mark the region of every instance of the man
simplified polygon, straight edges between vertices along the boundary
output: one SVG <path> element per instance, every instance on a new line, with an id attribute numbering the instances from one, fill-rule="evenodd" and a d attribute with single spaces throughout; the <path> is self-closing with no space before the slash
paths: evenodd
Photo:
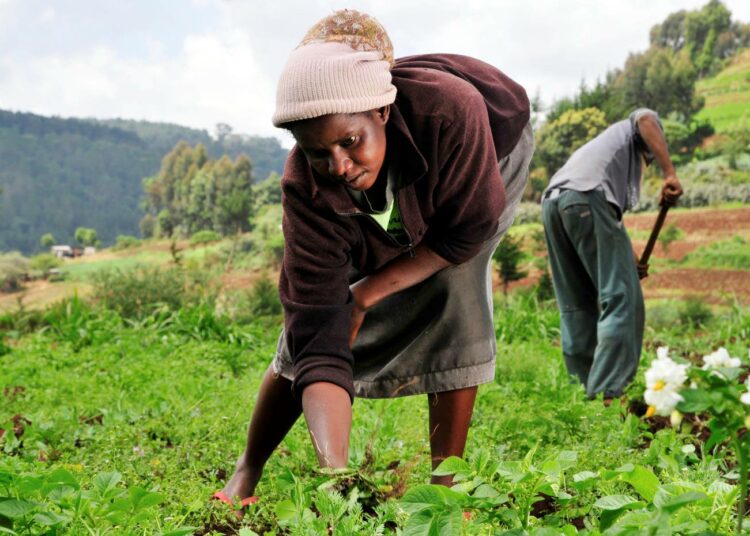
<path id="1" fill-rule="evenodd" d="M 656 112 L 645 108 L 634 111 L 628 119 L 615 123 L 598 136 L 577 150 L 553 177 L 543 195 L 542 213 L 555 291 L 561 314 L 561 335 L 564 358 L 568 373 L 579 378 L 591 398 L 602 392 L 605 398 L 620 396 L 635 374 L 638 365 L 643 338 L 644 306 L 639 280 L 647 276 L 648 266 L 638 265 L 638 261 L 622 222 L 622 214 L 638 202 L 644 165 L 656 160 L 664 175 L 660 203 L 673 207 L 683 191 L 671 162 L 661 123 Z"/>

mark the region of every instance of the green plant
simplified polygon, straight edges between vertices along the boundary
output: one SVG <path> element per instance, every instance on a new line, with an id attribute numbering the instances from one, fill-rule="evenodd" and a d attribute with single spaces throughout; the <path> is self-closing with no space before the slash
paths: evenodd
<path id="1" fill-rule="evenodd" d="M 40 245 L 46 248 L 48 248 L 52 246 L 56 243 L 54 236 L 50 233 L 45 233 L 47 234 L 42 235 L 40 239 Z"/>
<path id="2" fill-rule="evenodd" d="M 679 307 L 678 317 L 680 322 L 683 326 L 696 328 L 697 327 L 704 327 L 710 322 L 713 317 L 713 313 L 710 307 L 699 298 L 695 297 L 690 297 Z"/>
<path id="3" fill-rule="evenodd" d="M 24 256 L 17 252 L 11 252 L 7 253 L 0 253 L 0 291 L 8 292 L 12 292 L 20 290 L 29 268 L 29 261 Z"/>
<path id="4" fill-rule="evenodd" d="M 106 270 L 92 274 L 94 298 L 106 308 L 116 311 L 123 319 L 138 319 L 150 315 L 159 310 L 175 311 L 191 303 L 198 303 L 202 300 L 214 300 L 215 292 L 209 288 L 207 280 L 208 274 L 189 271 L 176 267 L 163 269 L 155 267 L 140 267 L 129 270 Z"/>
<path id="5" fill-rule="evenodd" d="M 509 283 L 526 277 L 529 273 L 520 268 L 520 263 L 524 256 L 522 245 L 523 241 L 522 237 L 515 238 L 508 233 L 500 242 L 493 255 L 493 260 L 498 264 L 498 272 L 502 281 L 504 294 L 507 295 Z"/>
<path id="6" fill-rule="evenodd" d="M 76 533 L 104 534 L 117 530 L 121 533 L 142 533 L 143 524 L 151 521 L 159 515 L 153 509 L 165 500 L 163 495 L 137 486 L 122 487 L 122 474 L 115 472 L 104 472 L 97 474 L 85 488 L 72 473 L 61 468 L 39 473 L 20 471 L 9 465 L 0 464 L 0 532 L 13 535 Z M 168 531 L 173 535 L 191 533 L 194 527 L 174 527 Z"/>
<path id="7" fill-rule="evenodd" d="M 737 517 L 735 527 L 735 534 L 743 534 L 743 524 L 745 519 L 748 494 L 748 472 L 750 468 L 750 437 L 747 433 L 747 426 L 750 421 L 750 380 L 743 385 L 738 381 L 741 371 L 741 359 L 731 357 L 725 347 L 703 357 L 703 365 L 700 369 L 687 363 L 679 364 L 669 357 L 667 348 L 662 347 L 657 350 L 657 358 L 646 373 L 646 390 L 644 397 L 649 406 L 648 415 L 671 415 L 673 424 L 679 424 L 684 412 L 706 414 L 708 418 L 707 426 L 711 433 L 703 448 L 705 452 L 710 452 L 716 447 L 731 448 L 738 461 L 739 492 L 737 498 Z M 691 387 L 685 388 L 688 381 Z"/>
<path id="8" fill-rule="evenodd" d="M 671 243 L 682 238 L 685 234 L 674 224 L 669 224 L 661 233 L 659 237 L 659 241 L 666 254 Z"/>
<path id="9" fill-rule="evenodd" d="M 191 236 L 190 241 L 191 245 L 198 245 L 219 241 L 222 237 L 214 231 L 210 230 L 202 230 L 195 233 Z"/>
<path id="10" fill-rule="evenodd" d="M 63 263 L 59 258 L 52 254 L 46 253 L 42 253 L 31 258 L 29 262 L 29 268 L 32 270 L 38 271 L 45 275 L 52 269 L 60 267 Z"/>
<path id="11" fill-rule="evenodd" d="M 116 243 L 113 247 L 114 250 L 120 250 L 132 248 L 140 246 L 142 242 L 137 238 L 133 236 L 129 235 L 118 235 L 116 239 Z"/>
<path id="12" fill-rule="evenodd" d="M 277 315 L 281 313 L 282 309 L 277 287 L 268 277 L 263 277 L 256 282 L 248 294 L 248 306 L 250 314 L 256 316 L 266 316 Z"/>

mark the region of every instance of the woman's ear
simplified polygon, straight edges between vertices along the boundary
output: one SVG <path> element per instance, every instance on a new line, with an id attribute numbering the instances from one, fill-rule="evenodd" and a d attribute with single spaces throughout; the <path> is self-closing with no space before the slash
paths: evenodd
<path id="1" fill-rule="evenodd" d="M 377 115 L 380 119 L 381 120 L 383 125 L 384 125 L 388 122 L 390 111 L 390 105 L 386 105 L 386 106 L 380 108 L 376 110 Z"/>

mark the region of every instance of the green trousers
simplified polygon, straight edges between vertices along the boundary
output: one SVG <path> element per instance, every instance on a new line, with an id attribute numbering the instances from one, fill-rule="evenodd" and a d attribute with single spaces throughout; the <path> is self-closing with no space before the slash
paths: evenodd
<path id="1" fill-rule="evenodd" d="M 561 190 L 558 196 L 553 194 L 543 201 L 542 214 L 556 298 L 561 312 L 561 336 L 563 353 L 568 372 L 579 379 L 585 385 L 588 396 L 593 397 L 600 392 L 607 396 L 619 396 L 635 375 L 639 361 L 643 338 L 644 316 L 643 297 L 633 255 L 632 245 L 614 206 L 607 202 L 602 191 L 579 192 L 571 190 Z"/>

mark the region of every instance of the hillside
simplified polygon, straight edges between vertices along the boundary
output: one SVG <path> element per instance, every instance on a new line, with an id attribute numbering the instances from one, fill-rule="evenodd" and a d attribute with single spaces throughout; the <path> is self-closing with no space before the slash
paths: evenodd
<path id="1" fill-rule="evenodd" d="M 739 123 L 744 116 L 750 123 L 750 49 L 746 49 L 732 58 L 729 65 L 715 76 L 701 80 L 696 85 L 696 92 L 705 98 L 704 108 L 697 114 L 696 119 L 710 121 L 718 133 L 726 132 Z"/>
<path id="2" fill-rule="evenodd" d="M 220 143 L 204 131 L 168 124 L 121 120 L 104 121 L 52 118 L 26 113 L 16 113 L 0 110 L 0 188 L 0 251 L 17 250 L 27 253 L 39 250 L 39 239 L 42 234 L 51 232 L 59 242 L 72 242 L 75 229 L 80 226 L 95 228 L 104 244 L 111 244 L 119 234 L 139 235 L 138 223 L 141 217 L 142 179 L 158 172 L 163 156 L 182 139 L 191 144 L 203 143 L 212 157 L 228 154 L 233 157 L 243 153 L 249 155 L 253 163 L 253 178 L 257 181 L 264 179 L 273 171 L 280 173 L 287 152 L 275 138 L 264 138 L 229 134 Z"/>

